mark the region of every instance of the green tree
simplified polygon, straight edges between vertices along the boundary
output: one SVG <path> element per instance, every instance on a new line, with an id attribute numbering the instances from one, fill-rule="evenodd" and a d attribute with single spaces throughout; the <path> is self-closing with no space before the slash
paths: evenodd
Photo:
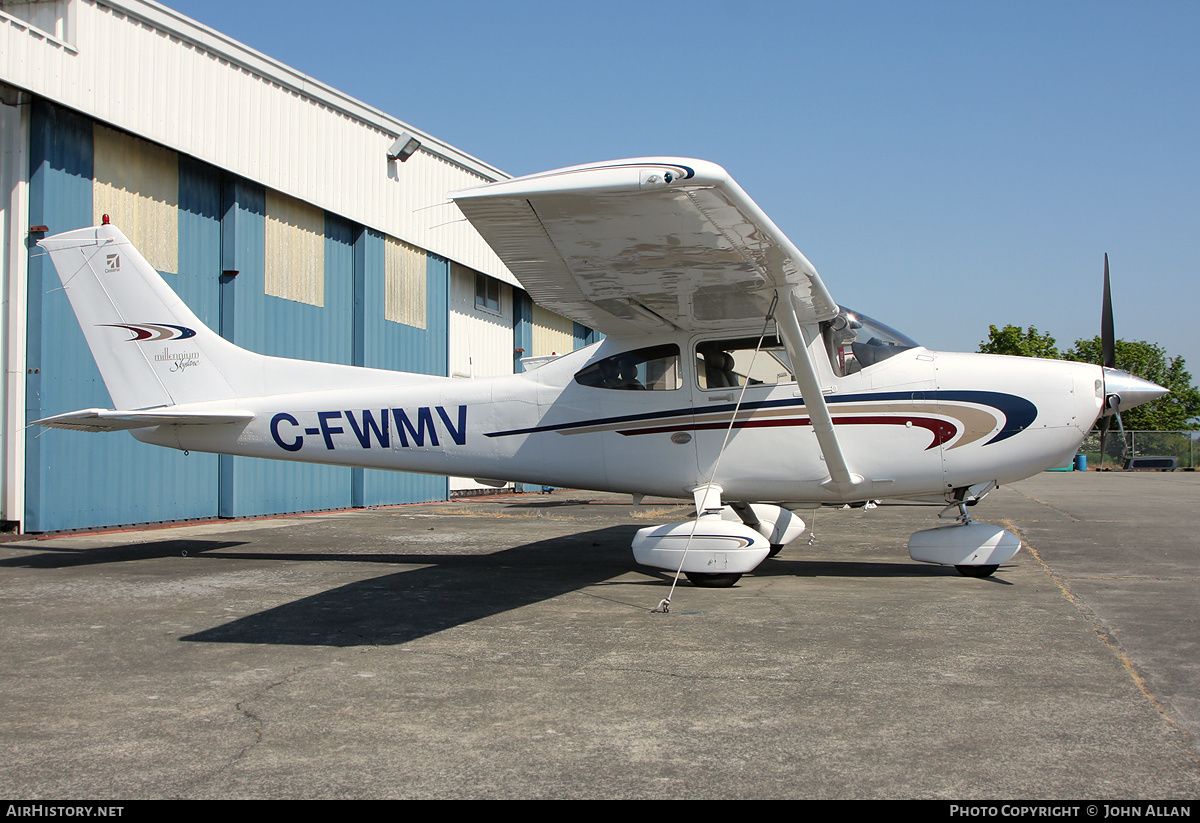
<path id="1" fill-rule="evenodd" d="M 1186 368 L 1183 357 L 1170 357 L 1161 346 L 1143 341 L 1115 340 L 1115 366 L 1168 389 L 1170 394 L 1149 403 L 1122 413 L 1122 421 L 1126 429 L 1160 431 L 1200 429 L 1200 425 L 1194 419 L 1200 416 L 1200 391 L 1192 383 L 1192 377 Z M 1063 354 L 1063 359 L 1102 364 L 1102 341 L 1099 336 L 1091 339 L 1077 340 L 1073 348 Z"/>
<path id="2" fill-rule="evenodd" d="M 1057 348 L 1055 338 L 1041 332 L 1031 325 L 1027 331 L 1021 327 L 1009 324 L 1000 329 L 993 325 L 989 326 L 989 339 L 980 343 L 979 352 L 984 353 L 1060 359 L 1062 355 Z"/>

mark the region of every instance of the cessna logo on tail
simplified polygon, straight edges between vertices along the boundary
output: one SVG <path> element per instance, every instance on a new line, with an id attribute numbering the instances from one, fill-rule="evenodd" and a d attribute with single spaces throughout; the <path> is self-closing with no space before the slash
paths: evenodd
<path id="1" fill-rule="evenodd" d="M 287 412 L 274 414 L 270 426 L 271 435 L 278 447 L 291 452 L 301 451 L 305 443 L 305 436 L 320 437 L 326 450 L 358 447 L 364 449 L 379 448 L 405 448 L 443 445 L 434 416 L 440 420 L 444 438 L 457 445 L 466 445 L 467 406 L 459 404 L 455 421 L 443 406 L 420 407 L 415 410 L 393 409 L 350 411 L 315 411 L 316 426 L 303 425 L 297 416 Z M 300 415 L 312 419 L 312 412 Z"/>

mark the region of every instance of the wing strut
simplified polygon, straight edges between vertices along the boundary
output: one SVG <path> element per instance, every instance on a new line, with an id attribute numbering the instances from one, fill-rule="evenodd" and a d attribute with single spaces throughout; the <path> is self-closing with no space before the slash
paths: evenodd
<path id="1" fill-rule="evenodd" d="M 782 293 L 777 312 L 777 326 L 796 373 L 797 381 L 810 419 L 829 472 L 829 478 L 821 483 L 822 487 L 831 488 L 846 496 L 865 479 L 851 470 L 841 448 L 818 378 L 797 314 L 794 292 L 787 290 Z"/>

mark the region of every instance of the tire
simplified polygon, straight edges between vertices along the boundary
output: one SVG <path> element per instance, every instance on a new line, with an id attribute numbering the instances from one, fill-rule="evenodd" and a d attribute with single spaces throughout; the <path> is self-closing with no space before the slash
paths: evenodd
<path id="1" fill-rule="evenodd" d="M 998 569 L 998 565 L 956 565 L 955 568 L 963 576 L 979 578 L 984 578 L 992 575 Z"/>
<path id="2" fill-rule="evenodd" d="M 687 578 L 693 586 L 707 588 L 726 588 L 731 587 L 740 579 L 741 574 L 724 573 L 724 574 L 684 572 Z"/>

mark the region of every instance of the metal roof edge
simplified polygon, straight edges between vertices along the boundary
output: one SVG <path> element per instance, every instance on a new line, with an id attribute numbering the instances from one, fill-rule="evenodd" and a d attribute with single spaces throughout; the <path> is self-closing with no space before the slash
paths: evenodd
<path id="1" fill-rule="evenodd" d="M 511 179 L 511 175 L 431 135 L 261 53 L 240 42 L 153 0 L 93 0 L 94 4 L 105 6 L 157 28 L 171 33 L 248 70 L 395 137 L 406 131 L 421 140 L 421 150 L 430 153 L 480 175 L 501 180 Z"/>

